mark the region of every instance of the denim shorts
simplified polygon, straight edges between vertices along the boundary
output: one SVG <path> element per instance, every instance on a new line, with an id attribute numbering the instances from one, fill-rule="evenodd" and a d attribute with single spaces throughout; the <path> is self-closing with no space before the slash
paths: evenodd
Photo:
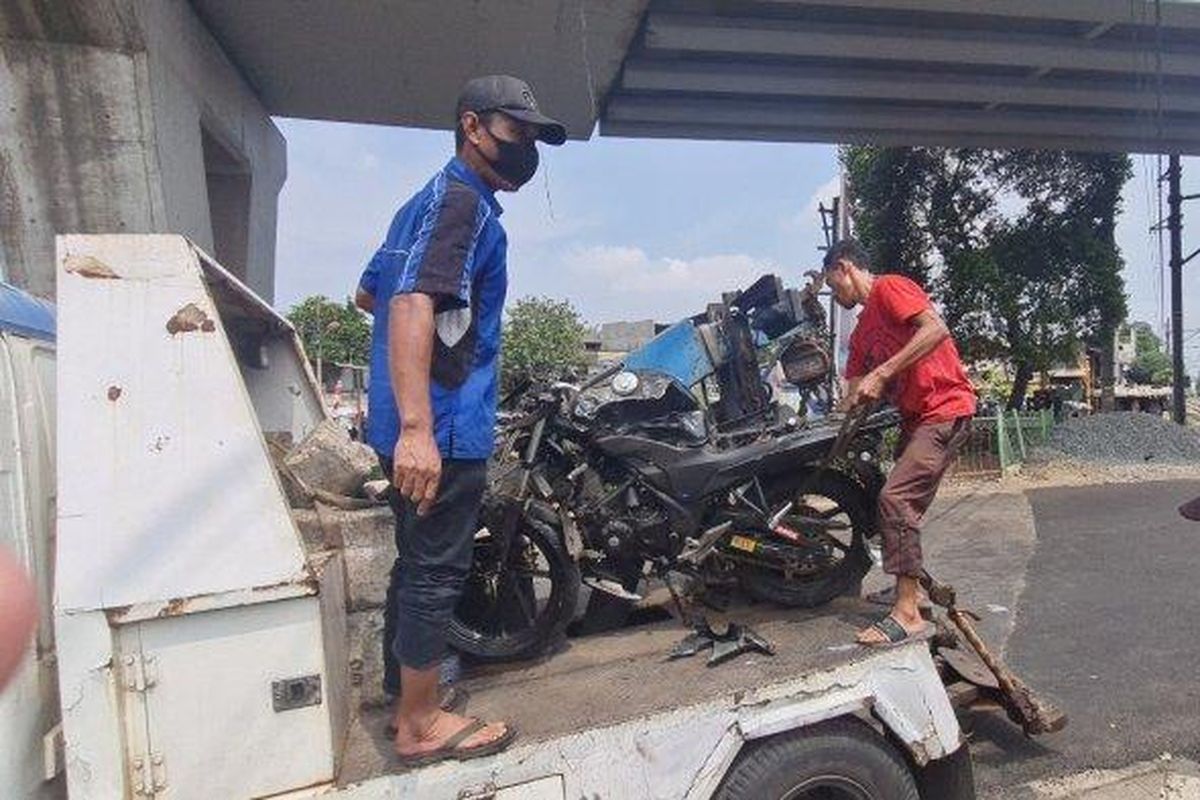
<path id="1" fill-rule="evenodd" d="M 399 692 L 398 665 L 421 670 L 437 666 L 447 654 L 446 633 L 472 562 L 474 537 L 478 529 L 478 517 L 487 479 L 487 462 L 483 460 L 444 460 L 437 500 L 424 516 L 417 516 L 414 504 L 390 491 L 391 504 L 396 516 L 395 533 L 397 557 L 392 570 L 384 619 L 385 689 L 393 693 Z M 392 465 L 390 459 L 379 457 L 386 476 L 392 476 Z"/>

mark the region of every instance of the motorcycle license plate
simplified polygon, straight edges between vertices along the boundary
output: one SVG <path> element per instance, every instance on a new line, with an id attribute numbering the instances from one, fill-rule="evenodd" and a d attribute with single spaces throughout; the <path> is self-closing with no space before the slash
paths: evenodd
<path id="1" fill-rule="evenodd" d="M 735 535 L 729 539 L 730 546 L 736 549 L 751 553 L 753 553 L 757 550 L 758 542 L 753 538 Z"/>

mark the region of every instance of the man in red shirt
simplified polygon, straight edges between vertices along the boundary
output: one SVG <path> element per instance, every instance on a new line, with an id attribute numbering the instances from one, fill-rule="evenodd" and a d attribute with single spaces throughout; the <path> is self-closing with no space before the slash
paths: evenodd
<path id="1" fill-rule="evenodd" d="M 896 577 L 895 599 L 888 617 L 859 632 L 858 642 L 869 645 L 895 644 L 928 631 L 919 609 L 920 594 L 919 579 L 923 571 L 919 524 L 935 495 L 943 474 L 970 433 L 970 421 L 976 410 L 976 397 L 947 326 L 934 309 L 928 296 L 917 284 L 902 275 L 872 275 L 867 253 L 852 239 L 832 245 L 824 258 L 825 278 L 843 308 L 863 307 L 851 337 L 846 372 L 848 387 L 843 403 L 845 409 L 874 403 L 887 396 L 904 419 L 895 464 L 879 497 L 879 520 L 883 543 L 883 570 Z"/>

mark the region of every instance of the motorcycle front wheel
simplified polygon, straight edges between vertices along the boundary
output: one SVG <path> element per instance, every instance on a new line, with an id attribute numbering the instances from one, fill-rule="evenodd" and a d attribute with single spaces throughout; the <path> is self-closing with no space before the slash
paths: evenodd
<path id="1" fill-rule="evenodd" d="M 877 498 L 857 481 L 841 472 L 827 470 L 813 478 L 811 471 L 781 478 L 764 485 L 764 491 L 771 507 L 779 507 L 789 500 L 794 504 L 791 513 L 782 520 L 782 525 L 803 536 L 803 544 L 793 547 L 778 538 L 771 541 L 793 550 L 794 557 L 763 565 L 740 562 L 737 575 L 746 592 L 757 599 L 786 606 L 809 608 L 823 605 L 858 585 L 872 563 L 865 543 L 868 533 L 873 531 Z"/>
<path id="2" fill-rule="evenodd" d="M 473 563 L 448 631 L 448 644 L 475 661 L 487 663 L 513 661 L 538 657 L 562 638 L 567 624 L 573 619 L 581 581 L 578 567 L 566 552 L 556 531 L 544 522 L 522 516 L 509 542 L 485 525 L 475 536 Z"/>

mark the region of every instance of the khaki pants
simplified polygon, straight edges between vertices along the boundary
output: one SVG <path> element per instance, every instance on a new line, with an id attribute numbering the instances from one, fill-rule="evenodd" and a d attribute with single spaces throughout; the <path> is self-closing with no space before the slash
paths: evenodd
<path id="1" fill-rule="evenodd" d="M 919 526 L 924 515 L 935 496 L 943 475 L 971 433 L 970 417 L 962 417 L 953 421 L 921 425 L 902 435 L 898 446 L 896 462 L 880 494 L 879 505 L 880 526 L 883 542 L 883 570 L 888 574 L 920 577 L 923 565 Z"/>

